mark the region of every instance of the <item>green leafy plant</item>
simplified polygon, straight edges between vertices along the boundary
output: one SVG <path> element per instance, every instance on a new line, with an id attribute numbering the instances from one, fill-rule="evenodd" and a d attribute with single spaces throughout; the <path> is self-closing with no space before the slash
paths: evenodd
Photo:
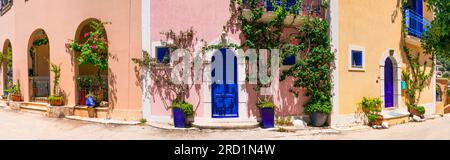
<path id="1" fill-rule="evenodd" d="M 408 30 L 405 23 L 406 19 L 405 14 L 403 14 L 402 27 L 402 42 L 403 50 L 406 55 L 406 59 L 409 64 L 407 69 L 402 71 L 402 77 L 406 84 L 406 100 L 407 106 L 412 107 L 417 106 L 421 98 L 421 95 L 424 89 L 430 81 L 434 74 L 435 68 L 435 62 L 436 56 L 435 52 L 429 50 L 429 48 L 425 47 L 425 53 L 418 52 L 415 54 L 411 54 L 411 49 L 407 47 L 406 39 L 408 34 Z M 431 57 L 423 60 L 419 59 L 424 55 L 427 57 Z M 403 0 L 404 4 L 410 4 L 408 0 Z M 431 62 L 431 69 L 427 69 L 427 67 Z M 408 7 L 403 5 L 402 7 Z M 420 62 L 423 61 L 423 63 Z"/>
<path id="2" fill-rule="evenodd" d="M 428 9 L 433 12 L 433 21 L 431 21 L 431 27 L 427 30 L 422 37 L 422 46 L 426 52 L 430 54 L 434 54 L 438 57 L 443 59 L 450 60 L 450 18 L 449 14 L 450 10 L 450 2 L 443 0 L 425 0 L 426 4 L 428 5 Z"/>
<path id="3" fill-rule="evenodd" d="M 18 96 L 21 96 L 21 89 L 20 82 L 21 81 L 17 80 L 17 84 L 14 84 L 11 91 L 13 91 L 11 93 Z"/>
<path id="4" fill-rule="evenodd" d="M 293 122 L 292 117 L 277 117 L 275 120 L 275 124 L 278 126 L 293 126 Z"/>
<path id="5" fill-rule="evenodd" d="M 330 102 L 315 102 L 313 101 L 309 103 L 305 106 L 305 112 L 306 114 L 317 113 L 321 113 L 330 114 L 332 111 L 332 106 Z"/>
<path id="6" fill-rule="evenodd" d="M 143 126 L 144 125 L 147 123 L 147 119 L 143 118 L 139 119 L 139 125 Z"/>
<path id="7" fill-rule="evenodd" d="M 426 111 L 425 107 L 422 106 L 408 105 L 408 108 L 411 110 L 418 111 L 416 112 L 420 115 L 417 116 L 421 116 L 425 115 Z"/>
<path id="8" fill-rule="evenodd" d="M 48 101 L 53 105 L 62 105 L 63 100 L 64 102 L 64 98 L 61 94 L 59 88 L 61 74 L 61 70 L 60 66 L 55 64 L 51 63 L 51 70 L 54 74 L 53 87 L 53 95 L 52 95 L 48 97 Z M 59 103 L 61 104 L 56 104 Z"/>
<path id="9" fill-rule="evenodd" d="M 261 109 L 264 108 L 270 108 L 275 109 L 276 107 L 276 106 L 273 102 L 269 101 L 263 101 L 259 103 L 258 102 L 257 107 Z"/>
<path id="10" fill-rule="evenodd" d="M 56 96 L 52 95 L 48 97 L 48 101 L 52 102 L 53 101 L 64 101 L 64 97 L 60 96 Z"/>
<path id="11" fill-rule="evenodd" d="M 90 64 L 96 66 L 98 69 L 98 76 L 102 72 L 108 70 L 108 41 L 106 37 L 105 29 L 104 25 L 111 23 L 106 22 L 97 22 L 93 21 L 90 25 L 93 31 L 85 33 L 83 37 L 87 39 L 84 43 L 80 43 L 74 40 L 69 40 L 71 41 L 65 45 L 70 50 L 81 53 L 77 60 L 79 64 Z"/>
<path id="12" fill-rule="evenodd" d="M 307 19 L 303 25 L 299 29 L 299 34 L 293 38 L 300 41 L 300 45 L 289 45 L 285 47 L 284 53 L 290 55 L 294 54 L 302 58 L 298 58 L 297 62 L 290 68 L 284 71 L 281 76 L 281 80 L 284 80 L 288 77 L 294 78 L 294 82 L 292 88 L 305 88 L 306 92 L 305 96 L 311 97 L 310 101 L 305 108 L 305 113 L 312 113 L 316 112 L 327 113 L 331 113 L 331 109 L 332 87 L 333 87 L 332 78 L 333 65 L 335 58 L 334 52 L 332 52 L 328 33 L 329 29 L 329 25 L 327 21 L 315 18 L 316 19 Z M 297 96 L 300 94 L 292 90 L 290 91 Z"/>
<path id="13" fill-rule="evenodd" d="M 177 101 L 177 100 L 173 102 L 172 107 L 173 108 L 178 108 L 182 110 L 186 115 L 187 116 L 193 116 L 194 112 L 193 109 L 193 105 L 188 103 L 184 101 Z"/>
<path id="14" fill-rule="evenodd" d="M 44 37 L 46 38 L 43 38 L 36 40 L 33 42 L 33 46 L 37 47 L 38 46 L 47 45 L 49 41 L 48 37 Z"/>
<path id="15" fill-rule="evenodd" d="M 358 104 L 362 107 L 363 112 L 365 113 L 367 117 L 369 122 L 372 123 L 379 119 L 381 111 L 381 106 L 383 102 L 381 99 L 377 98 L 370 98 L 364 97 L 362 101 Z"/>

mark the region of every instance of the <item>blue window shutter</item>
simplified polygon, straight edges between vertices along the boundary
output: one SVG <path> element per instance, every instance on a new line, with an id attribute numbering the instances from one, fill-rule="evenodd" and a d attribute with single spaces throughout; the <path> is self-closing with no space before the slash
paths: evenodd
<path id="1" fill-rule="evenodd" d="M 352 51 L 352 67 L 361 68 L 362 68 L 363 64 L 363 55 L 362 51 Z"/>
<path id="2" fill-rule="evenodd" d="M 286 57 L 283 62 L 284 65 L 294 65 L 296 62 L 296 56 L 295 55 L 291 55 L 291 56 Z"/>
<path id="3" fill-rule="evenodd" d="M 274 6 L 273 8 L 272 1 L 270 0 L 266 0 L 266 10 L 269 11 L 274 11 Z"/>
<path id="4" fill-rule="evenodd" d="M 157 50 L 157 63 L 165 63 L 165 58 L 169 56 L 169 48 L 165 47 L 158 47 Z"/>

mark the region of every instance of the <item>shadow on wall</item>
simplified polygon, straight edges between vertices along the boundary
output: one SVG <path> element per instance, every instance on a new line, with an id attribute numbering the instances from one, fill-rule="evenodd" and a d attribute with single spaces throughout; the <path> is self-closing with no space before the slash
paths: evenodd
<path id="1" fill-rule="evenodd" d="M 288 78 L 284 81 L 281 81 L 279 86 L 278 96 L 277 94 L 275 102 L 276 101 L 280 103 L 277 110 L 276 111 L 276 115 L 281 116 L 299 116 L 304 114 L 304 107 L 308 102 L 310 98 L 305 96 L 306 90 L 304 89 L 299 89 L 293 90 L 299 93 L 298 97 L 290 91 L 291 87 L 294 82 L 293 78 Z"/>
<path id="2" fill-rule="evenodd" d="M 184 97 L 190 103 L 194 105 L 194 114 L 197 111 L 201 103 L 199 100 L 196 102 L 189 101 L 191 94 L 193 88 L 195 92 L 200 98 L 201 90 L 201 85 L 192 84 L 188 85 L 184 88 L 179 85 L 173 83 L 171 79 L 172 69 L 168 66 L 163 67 L 159 67 L 153 68 L 150 72 L 151 79 L 153 79 L 153 84 L 149 85 L 151 93 L 151 95 L 158 95 L 162 99 L 156 99 L 155 96 L 153 98 L 153 102 L 162 101 L 164 105 L 164 109 L 168 112 L 171 108 L 172 103 L 177 97 L 177 93 L 184 92 Z M 190 77 L 193 79 L 193 76 Z"/>

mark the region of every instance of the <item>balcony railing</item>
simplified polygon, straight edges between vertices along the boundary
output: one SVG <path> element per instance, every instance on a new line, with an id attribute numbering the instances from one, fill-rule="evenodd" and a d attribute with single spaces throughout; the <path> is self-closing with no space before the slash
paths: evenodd
<path id="1" fill-rule="evenodd" d="M 304 0 L 300 6 L 299 12 L 298 10 L 296 14 L 306 14 L 310 13 L 312 14 L 321 15 L 321 0 Z M 282 6 L 282 0 L 259 0 L 259 2 L 257 6 L 263 7 L 268 11 L 273 11 L 276 9 L 275 8 L 273 4 L 280 6 Z M 286 0 L 285 9 L 289 11 L 298 1 L 299 0 Z M 249 4 L 250 5 L 248 0 L 244 0 L 244 8 L 250 8 Z"/>
<path id="2" fill-rule="evenodd" d="M 427 29 L 431 26 L 429 21 L 425 19 L 424 18 L 424 17 L 414 11 L 410 9 L 405 9 L 405 20 L 406 26 L 408 30 L 408 34 L 415 37 L 420 38 L 422 38 L 423 33 L 427 31 L 429 30 Z"/>

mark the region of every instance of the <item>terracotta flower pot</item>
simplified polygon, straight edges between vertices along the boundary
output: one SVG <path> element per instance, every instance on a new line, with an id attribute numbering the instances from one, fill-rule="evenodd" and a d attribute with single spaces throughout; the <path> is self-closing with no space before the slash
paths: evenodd
<path id="1" fill-rule="evenodd" d="M 22 97 L 23 96 L 17 95 L 11 95 L 11 97 L 12 101 L 19 102 L 21 102 L 23 100 Z"/>
<path id="2" fill-rule="evenodd" d="M 62 99 L 60 100 L 54 100 L 49 102 L 51 106 L 63 106 L 64 105 L 64 101 Z"/>
<path id="3" fill-rule="evenodd" d="M 96 118 L 97 116 L 96 109 L 92 107 L 88 107 L 87 109 L 89 118 Z"/>
<path id="4" fill-rule="evenodd" d="M 382 115 L 376 115 L 378 116 L 376 120 L 370 123 L 373 125 L 378 125 L 376 126 L 382 125 L 384 118 Z"/>
<path id="5" fill-rule="evenodd" d="M 422 114 L 417 110 L 413 108 L 409 108 L 408 110 L 412 117 L 413 116 L 417 116 L 423 118 L 423 114 Z"/>

